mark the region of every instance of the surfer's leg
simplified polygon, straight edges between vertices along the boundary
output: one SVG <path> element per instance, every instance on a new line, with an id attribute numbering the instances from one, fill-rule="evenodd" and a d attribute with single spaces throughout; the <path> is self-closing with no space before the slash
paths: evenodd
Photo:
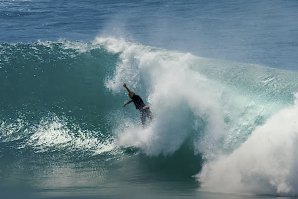
<path id="1" fill-rule="evenodd" d="M 149 124 L 152 119 L 152 114 L 150 110 L 149 109 L 145 109 L 141 111 L 141 121 L 143 126 L 147 124 L 148 123 L 149 121 Z"/>
<path id="2" fill-rule="evenodd" d="M 153 118 L 152 115 L 152 113 L 149 108 L 147 111 L 147 116 L 150 120 L 151 122 Z"/>
<path id="3" fill-rule="evenodd" d="M 146 115 L 145 111 L 141 111 L 141 122 L 144 127 L 146 123 Z"/>

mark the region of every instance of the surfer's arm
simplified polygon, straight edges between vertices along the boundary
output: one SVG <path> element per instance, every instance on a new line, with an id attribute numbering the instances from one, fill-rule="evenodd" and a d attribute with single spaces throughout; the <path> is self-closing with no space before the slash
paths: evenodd
<path id="1" fill-rule="evenodd" d="M 124 82 L 123 87 L 128 91 L 126 92 L 131 93 L 132 91 L 128 88 L 126 84 Z"/>
<path id="2" fill-rule="evenodd" d="M 124 107 L 133 101 L 134 100 L 130 100 L 126 102 L 125 102 L 123 106 Z"/>

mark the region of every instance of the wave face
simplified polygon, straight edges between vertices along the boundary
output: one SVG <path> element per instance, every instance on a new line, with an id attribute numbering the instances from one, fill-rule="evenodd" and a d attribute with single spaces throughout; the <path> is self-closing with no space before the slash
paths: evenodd
<path id="1" fill-rule="evenodd" d="M 5 148 L 12 144 L 12 149 L 28 148 L 39 151 L 84 151 L 92 154 L 101 150 L 105 151 L 104 147 L 110 148 L 111 146 L 108 141 L 111 137 L 108 130 L 111 128 L 110 114 L 117 107 L 116 103 L 111 103 L 111 96 L 102 85 L 107 74 L 112 71 L 118 59 L 116 55 L 108 53 L 103 49 L 98 46 L 94 46 L 91 44 L 76 42 L 61 41 L 57 42 L 40 42 L 25 44 L 21 43 L 13 44 L 1 44 L 0 84 L 2 85 L 0 89 L 1 97 L 0 101 L 1 113 L 1 130 L 0 144 L 2 150 L 12 150 Z M 103 145 L 108 142 L 108 145 Z"/>
<path id="2" fill-rule="evenodd" d="M 52 156 L 57 153 L 67 154 L 79 161 L 80 157 L 99 158 L 106 160 L 129 155 L 122 151 L 131 147 L 136 148 L 146 157 L 156 157 L 175 158 L 173 165 L 167 165 L 168 171 L 184 158 L 178 154 L 182 151 L 192 155 L 191 161 L 186 161 L 182 168 L 190 168 L 189 163 L 196 164 L 195 172 L 203 190 L 226 192 L 243 192 L 265 194 L 296 195 L 298 190 L 296 174 L 298 170 L 296 158 L 296 147 L 298 127 L 295 120 L 298 112 L 295 99 L 298 83 L 297 73 L 267 68 L 262 66 L 207 59 L 187 53 L 175 52 L 126 41 L 118 38 L 98 37 L 91 43 L 65 41 L 49 42 L 40 42 L 25 44 L 19 43 L 15 44 L 5 43 L 0 45 L 0 97 L 1 116 L 0 125 L 0 158 L 5 159 L 8 154 L 18 153 L 27 154 L 32 158 L 39 156 Z M 127 97 L 122 85 L 125 82 L 150 105 L 154 116 L 152 123 L 145 128 L 140 127 L 139 116 L 133 106 L 123 110 L 121 106 Z M 184 175 L 192 175 L 188 171 Z"/>

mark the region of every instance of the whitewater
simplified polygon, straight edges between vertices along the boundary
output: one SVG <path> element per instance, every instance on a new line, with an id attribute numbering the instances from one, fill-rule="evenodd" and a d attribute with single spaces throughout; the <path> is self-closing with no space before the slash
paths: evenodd
<path id="1" fill-rule="evenodd" d="M 218 192 L 293 195 L 297 195 L 297 172 L 296 147 L 298 126 L 296 121 L 297 115 L 297 75 L 284 71 L 253 65 L 249 66 L 235 63 L 218 62 L 194 56 L 186 53 L 170 52 L 159 49 L 154 49 L 138 44 L 130 43 L 112 38 L 97 38 L 96 43 L 103 44 L 111 53 L 120 53 L 120 61 L 112 78 L 107 80 L 105 85 L 114 92 L 120 92 L 122 82 L 128 82 L 136 89 L 143 90 L 153 110 L 155 119 L 149 127 L 143 130 L 139 127 L 120 128 L 117 133 L 119 145 L 140 147 L 147 155 L 168 155 L 178 150 L 186 139 L 193 134 L 194 153 L 202 153 L 205 160 L 202 171 L 197 175 L 203 190 Z"/>
<path id="2" fill-rule="evenodd" d="M 298 171 L 296 149 L 298 128 L 297 123 L 297 90 L 298 82 L 297 73 L 253 64 L 248 64 L 201 57 L 188 53 L 157 48 L 122 38 L 99 36 L 91 42 L 76 42 L 64 40 L 56 42 L 46 42 L 42 41 L 31 43 L 1 44 L 0 49 L 1 63 L 0 68 L 2 92 L 1 98 L 0 145 L 0 158 L 7 163 L 8 154 L 15 153 L 38 162 L 45 162 L 39 158 L 48 158 L 55 161 L 57 165 L 67 163 L 84 165 L 84 160 L 92 161 L 95 166 L 97 161 L 108 170 L 117 170 L 109 167 L 120 160 L 126 167 L 131 168 L 127 173 L 141 172 L 145 177 L 149 171 L 137 171 L 126 158 L 136 161 L 140 155 L 147 163 L 155 160 L 161 165 L 168 161 L 166 169 L 170 178 L 182 172 L 185 179 L 193 179 L 198 183 L 197 189 L 201 191 L 240 194 L 291 196 L 297 196 L 297 175 Z M 148 127 L 144 128 L 140 125 L 138 112 L 132 107 L 125 109 L 121 107 L 127 97 L 122 83 L 126 83 L 149 104 L 154 115 L 154 119 Z M 90 182 L 89 174 L 81 178 Z M 56 187 L 55 183 L 49 182 L 45 185 Z M 188 157 L 187 161 L 181 163 L 183 156 Z M 72 181 L 66 182 L 60 186 L 68 185 Z M 61 160 L 55 156 L 66 156 Z M 189 173 L 182 170 L 189 168 Z"/>

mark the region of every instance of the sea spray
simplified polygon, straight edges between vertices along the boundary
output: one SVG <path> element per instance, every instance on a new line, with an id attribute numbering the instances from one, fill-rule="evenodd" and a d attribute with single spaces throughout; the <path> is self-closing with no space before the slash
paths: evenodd
<path id="1" fill-rule="evenodd" d="M 130 127 L 124 132 L 119 133 L 119 143 L 139 147 L 148 155 L 171 154 L 178 150 L 183 143 L 187 138 L 193 132 L 196 119 L 204 118 L 204 130 L 202 125 L 198 131 L 204 131 L 208 139 L 202 134 L 200 145 L 207 144 L 208 146 L 200 146 L 202 150 L 211 150 L 215 151 L 216 144 L 225 130 L 223 119 L 222 111 L 219 100 L 220 94 L 220 86 L 210 80 L 203 75 L 190 69 L 190 63 L 194 63 L 195 57 L 189 54 L 185 54 L 176 52 L 169 52 L 156 49 L 153 49 L 136 44 L 122 41 L 118 44 L 118 40 L 111 38 L 104 39 L 100 37 L 96 42 L 103 44 L 113 53 L 120 53 L 120 61 L 117 65 L 114 76 L 106 82 L 106 86 L 116 93 L 121 89 L 124 82 L 129 82 L 134 89 L 142 89 L 149 92 L 146 98 L 149 103 L 154 115 L 154 120 L 146 129 Z M 140 84 L 145 86 L 137 86 Z"/>
<path id="2" fill-rule="evenodd" d="M 297 191 L 298 183 L 297 179 L 298 167 L 297 155 L 298 131 L 298 124 L 296 120 L 298 117 L 298 108 L 297 99 L 298 95 L 296 94 L 295 104 L 276 113 L 271 117 L 262 125 L 256 128 L 245 142 L 238 148 L 230 154 L 224 155 L 216 158 L 216 159 L 205 164 L 202 171 L 198 176 L 202 184 L 203 190 L 226 192 L 240 192 L 264 194 L 268 193 L 280 195 L 297 195 Z"/>
<path id="3" fill-rule="evenodd" d="M 232 150 L 244 141 L 257 126 L 263 123 L 268 116 L 286 106 L 291 98 L 290 92 L 294 91 L 296 83 L 295 76 L 283 71 L 273 70 L 254 65 L 245 66 L 245 64 L 211 60 L 195 56 L 191 54 L 171 51 L 150 47 L 120 39 L 99 37 L 94 41 L 96 45 L 102 46 L 112 53 L 119 54 L 119 59 L 113 75 L 108 78 L 105 85 L 114 93 L 118 93 L 123 89 L 122 85 L 125 81 L 149 103 L 154 114 L 154 122 L 144 131 L 151 131 L 155 139 L 165 139 L 161 146 L 169 145 L 171 149 L 159 149 L 158 145 L 154 146 L 156 156 L 161 153 L 170 154 L 177 150 L 186 138 L 193 132 L 198 135 L 194 143 L 196 148 L 208 159 L 219 153 Z M 136 140 L 132 139 L 129 144 L 143 148 Z M 287 79 L 293 79 L 292 84 L 287 83 Z M 276 96 L 278 92 L 282 96 Z"/>
<path id="4" fill-rule="evenodd" d="M 295 159 L 295 135 L 297 128 L 295 122 L 297 111 L 297 105 L 288 108 L 297 84 L 297 80 L 294 74 L 254 65 L 247 67 L 240 63 L 216 62 L 196 57 L 190 54 L 185 54 L 146 47 L 133 43 L 121 41 L 119 45 L 114 38 L 100 38 L 96 41 L 102 44 L 113 53 L 119 53 L 120 57 L 114 75 L 106 82 L 106 86 L 114 92 L 119 92 L 123 82 L 130 82 L 133 88 L 141 91 L 151 106 L 154 116 L 154 120 L 148 127 L 144 129 L 136 125 L 129 125 L 125 128 L 117 127 L 116 131 L 118 136 L 118 144 L 126 146 L 134 146 L 142 149 L 147 155 L 172 154 L 179 149 L 188 136 L 193 132 L 197 135 L 193 142 L 198 152 L 202 153 L 205 160 L 203 170 L 197 175 L 203 190 L 222 192 L 226 192 L 270 194 L 296 194 L 296 180 L 295 176 L 297 165 Z"/>

